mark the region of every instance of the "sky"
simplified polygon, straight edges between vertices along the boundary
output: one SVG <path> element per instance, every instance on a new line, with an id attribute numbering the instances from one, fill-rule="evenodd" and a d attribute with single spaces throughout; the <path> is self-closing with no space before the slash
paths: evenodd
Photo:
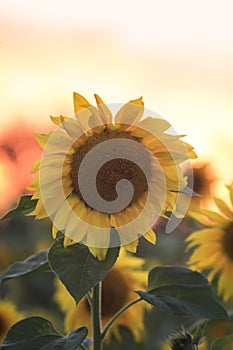
<path id="1" fill-rule="evenodd" d="M 179 133 L 188 135 L 187 139 L 195 148 L 201 159 L 206 159 L 212 162 L 223 182 L 233 182 L 232 142 L 233 112 L 233 30 L 232 21 L 233 5 L 232 1 L 205 0 L 200 1 L 176 0 L 153 1 L 145 0 L 141 2 L 120 0 L 116 2 L 101 0 L 97 2 L 88 0 L 82 2 L 78 0 L 57 1 L 31 0 L 0 0 L 0 113 L 1 133 L 8 127 L 24 120 L 31 125 L 35 131 L 43 131 L 51 126 L 48 115 L 72 115 L 72 92 L 77 91 L 94 103 L 93 94 L 98 93 L 106 103 L 125 102 L 143 96 L 146 107 L 156 112 L 168 120 Z"/>

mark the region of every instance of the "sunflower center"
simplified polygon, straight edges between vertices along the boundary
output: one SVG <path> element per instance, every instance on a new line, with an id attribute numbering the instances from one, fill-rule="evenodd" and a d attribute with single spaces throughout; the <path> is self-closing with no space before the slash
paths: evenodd
<path id="1" fill-rule="evenodd" d="M 222 244 L 224 252 L 225 252 L 229 259 L 233 261 L 233 221 L 225 230 L 224 235 L 222 240 Z"/>
<path id="2" fill-rule="evenodd" d="M 119 271 L 113 269 L 106 277 L 103 281 L 102 286 L 102 316 L 105 317 L 110 317 L 112 316 L 123 307 L 127 300 L 128 292 L 128 288 L 126 284 L 125 280 L 119 272 Z"/>
<path id="3" fill-rule="evenodd" d="M 123 179 L 130 181 L 134 189 L 132 200 L 129 205 L 137 201 L 142 194 L 147 191 L 148 186 L 145 174 L 139 166 L 130 160 L 122 158 L 116 158 L 108 161 L 99 169 L 96 178 L 96 187 L 99 194 L 105 201 L 112 201 L 116 199 L 118 195 L 116 191 L 116 186 L 119 181 Z M 139 139 L 133 136 L 128 132 L 123 131 L 119 132 L 106 130 L 101 134 L 93 134 L 84 145 L 78 148 L 74 155 L 71 165 L 71 170 L 70 175 L 72 180 L 73 190 L 82 201 L 84 200 L 80 191 L 78 180 L 78 174 L 81 163 L 84 158 L 90 150 L 100 143 L 109 140 L 119 138 L 129 139 L 133 141 L 140 142 Z M 148 168 L 150 163 L 149 156 L 148 157 Z M 136 153 L 136 146 L 135 151 Z"/>
<path id="4" fill-rule="evenodd" d="M 120 272 L 115 269 L 112 269 L 105 278 L 102 283 L 102 292 L 101 311 L 102 317 L 112 317 L 126 304 L 128 296 L 129 290 L 125 280 Z M 88 301 L 86 298 L 86 307 L 90 313 L 90 306 Z"/>

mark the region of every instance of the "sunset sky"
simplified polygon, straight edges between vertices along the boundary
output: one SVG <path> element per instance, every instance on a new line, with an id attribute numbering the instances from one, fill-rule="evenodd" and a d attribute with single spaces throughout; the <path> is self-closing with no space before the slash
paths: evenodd
<path id="1" fill-rule="evenodd" d="M 231 0 L 203 1 L 172 0 L 139 2 L 121 0 L 114 2 L 104 0 L 96 2 L 88 0 L 84 1 L 2 0 L 0 6 L 0 110 L 1 132 L 8 126 L 25 120 L 32 125 L 34 130 L 43 131 L 50 125 L 49 115 L 63 114 L 72 115 L 72 92 L 77 91 L 93 101 L 93 93 L 98 93 L 107 103 L 116 102 L 123 103 L 142 95 L 146 106 L 170 121 L 176 130 L 180 133 L 188 135 L 187 140 L 194 145 L 199 155 L 213 162 L 217 172 L 223 181 L 228 182 L 233 181 L 233 165 L 232 158 L 233 140 L 232 136 L 233 122 L 233 29 L 232 22 L 233 4 Z"/>

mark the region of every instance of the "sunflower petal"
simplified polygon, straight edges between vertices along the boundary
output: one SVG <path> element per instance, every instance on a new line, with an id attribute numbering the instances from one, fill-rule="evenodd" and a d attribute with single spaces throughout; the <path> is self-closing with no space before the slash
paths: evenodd
<path id="1" fill-rule="evenodd" d="M 233 205 L 233 183 L 232 181 L 231 185 L 226 185 L 226 186 L 229 191 L 229 193 L 231 201 L 232 207 Z"/>
<path id="2" fill-rule="evenodd" d="M 74 113 L 76 114 L 78 113 L 83 109 L 88 108 L 92 106 L 88 101 L 88 100 L 81 95 L 75 92 L 73 94 Z"/>
<path id="3" fill-rule="evenodd" d="M 100 248 L 92 247 L 88 246 L 88 248 L 92 255 L 98 259 L 100 261 L 102 261 L 106 259 L 106 255 L 107 255 L 108 248 Z"/>
<path id="4" fill-rule="evenodd" d="M 39 170 L 41 162 L 41 159 L 39 159 L 33 164 L 32 168 L 31 173 L 34 173 Z"/>
<path id="5" fill-rule="evenodd" d="M 132 253 L 136 253 L 139 241 L 137 240 L 134 241 L 125 245 L 124 244 L 124 248 L 128 251 Z"/>
<path id="6" fill-rule="evenodd" d="M 214 200 L 216 204 L 220 210 L 226 217 L 231 218 L 233 217 L 233 213 L 227 205 L 222 199 L 214 197 Z"/>
<path id="7" fill-rule="evenodd" d="M 100 115 L 102 120 L 103 124 L 107 125 L 111 123 L 113 118 L 110 110 L 100 97 L 96 94 L 94 94 L 99 112 Z"/>
<path id="8" fill-rule="evenodd" d="M 128 103 L 123 106 L 118 112 L 115 117 L 115 123 L 118 124 L 118 123 L 122 124 L 131 125 L 139 121 L 141 118 L 144 112 L 144 104 L 141 96 L 141 98 L 134 100 L 132 100 Z"/>
<path id="9" fill-rule="evenodd" d="M 56 125 L 61 126 L 62 126 L 63 122 L 69 118 L 61 115 L 57 117 L 53 116 L 50 116 L 51 121 Z"/>
<path id="10" fill-rule="evenodd" d="M 147 231 L 143 236 L 146 240 L 155 245 L 156 243 L 156 236 L 155 232 L 151 229 Z"/>

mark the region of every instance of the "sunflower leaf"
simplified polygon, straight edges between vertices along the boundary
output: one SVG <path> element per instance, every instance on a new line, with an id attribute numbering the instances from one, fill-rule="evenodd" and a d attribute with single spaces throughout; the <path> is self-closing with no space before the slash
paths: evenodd
<path id="1" fill-rule="evenodd" d="M 21 197 L 19 202 L 16 208 L 10 211 L 0 219 L 0 221 L 16 216 L 20 214 L 27 214 L 34 210 L 36 206 L 38 200 L 36 199 L 31 200 L 32 196 L 33 195 L 26 195 Z"/>
<path id="2" fill-rule="evenodd" d="M 85 245 L 79 244 L 74 244 L 64 248 L 63 243 L 63 239 L 57 239 L 51 248 L 48 255 L 50 264 L 52 269 L 70 293 L 77 303 L 97 284 L 104 279 L 113 266 L 119 254 L 119 247 L 113 248 L 109 248 L 105 261 L 99 261 L 93 256 Z"/>
<path id="3" fill-rule="evenodd" d="M 10 279 L 22 276 L 39 269 L 45 268 L 49 269 L 48 258 L 48 251 L 44 250 L 27 258 L 27 259 L 23 261 L 19 261 L 10 266 L 0 277 L 0 282 L 3 282 L 9 279 Z"/>
<path id="4" fill-rule="evenodd" d="M 214 295 L 209 283 L 200 273 L 181 267 L 156 267 L 150 271 L 148 281 L 148 292 L 139 291 L 135 292 L 140 295 L 142 299 L 154 306 L 168 313 L 174 314 L 177 316 L 189 316 L 194 318 L 213 319 L 228 319 L 227 313 L 223 306 L 218 302 Z"/>
<path id="5" fill-rule="evenodd" d="M 2 344 L 1 350 L 76 350 L 86 337 L 88 331 L 86 327 L 82 327 L 75 330 L 70 333 L 64 337 L 57 332 L 54 328 L 51 322 L 41 317 L 31 317 L 20 321 L 12 326 Z"/>

